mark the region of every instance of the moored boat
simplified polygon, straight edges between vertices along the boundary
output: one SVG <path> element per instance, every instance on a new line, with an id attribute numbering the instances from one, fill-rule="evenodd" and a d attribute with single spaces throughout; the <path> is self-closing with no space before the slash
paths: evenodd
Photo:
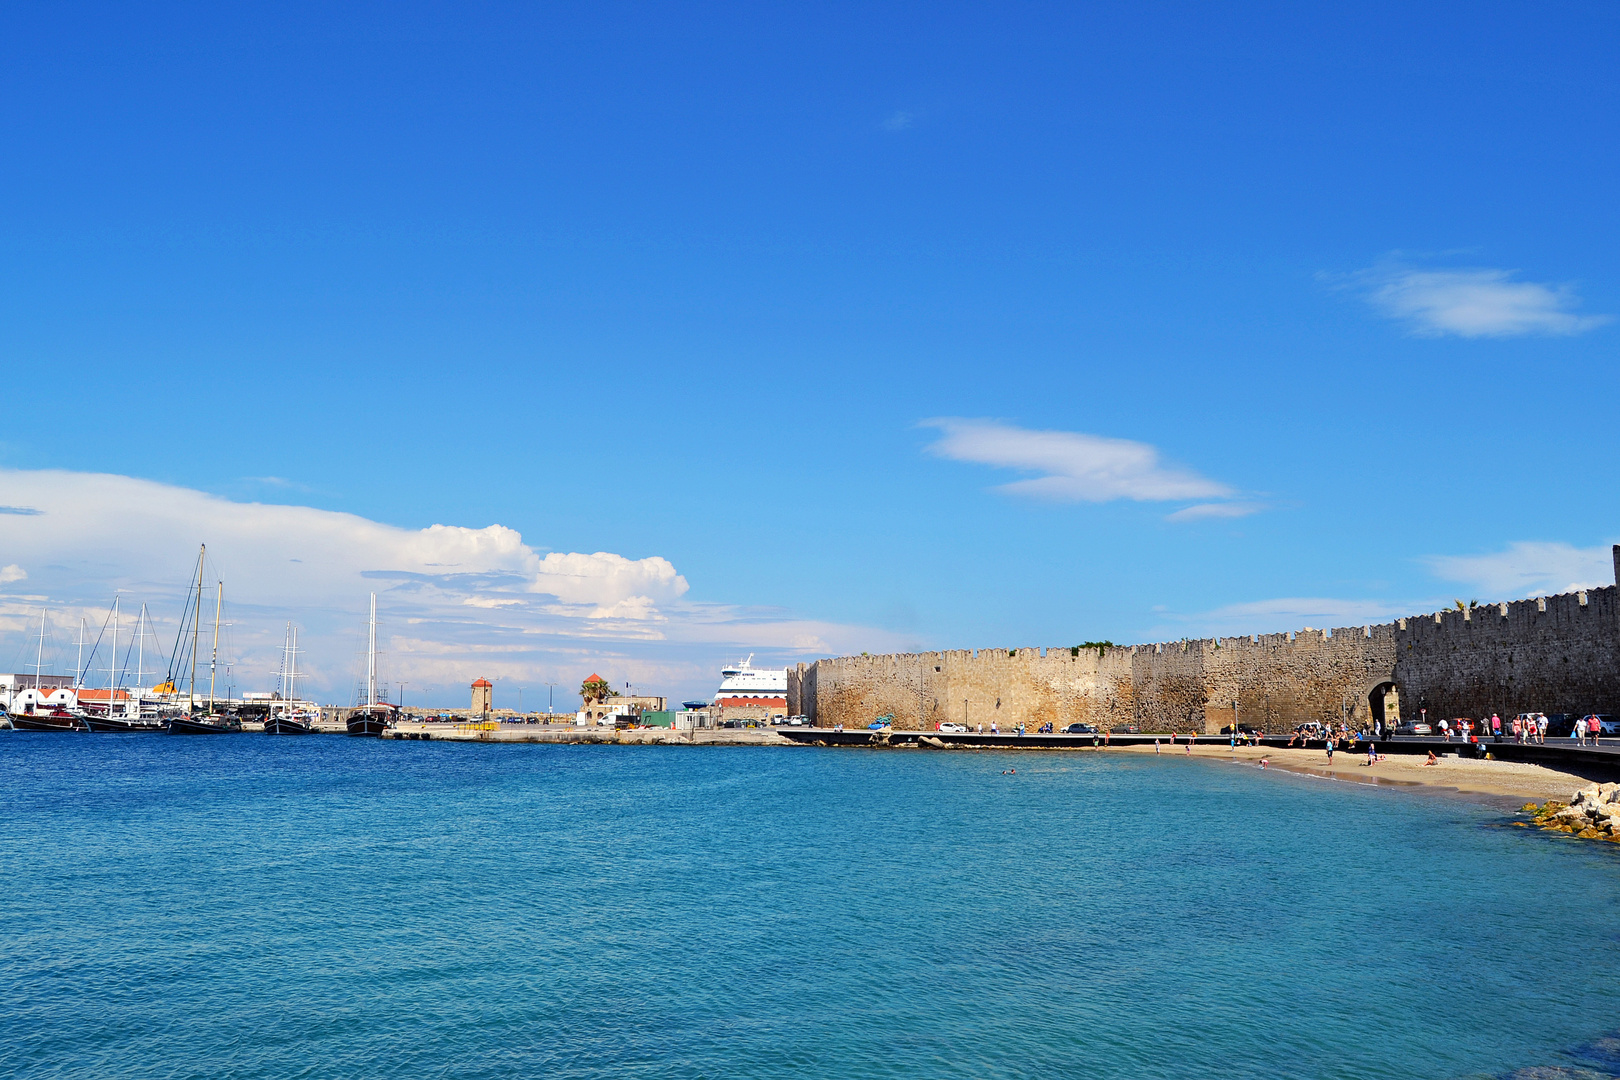
<path id="1" fill-rule="evenodd" d="M 42 712 L 9 713 L 12 726 L 15 730 L 42 732 L 88 731 L 83 717 L 62 709 L 53 709 Z"/>
<path id="2" fill-rule="evenodd" d="M 291 713 L 271 714 L 264 722 L 264 733 L 275 735 L 296 735 L 311 734 L 313 730 L 312 723 L 306 721 Z"/>
<path id="3" fill-rule="evenodd" d="M 393 707 L 386 705 L 376 705 L 355 710 L 349 714 L 346 723 L 348 736 L 380 737 L 392 724 Z"/>
<path id="4" fill-rule="evenodd" d="M 376 609 L 376 594 L 372 592 L 370 602 L 366 695 L 364 704 L 352 711 L 346 721 L 348 735 L 360 737 L 379 737 L 390 727 L 395 707 L 379 701 L 377 690 Z"/>
<path id="5" fill-rule="evenodd" d="M 151 733 L 164 731 L 166 726 L 162 721 L 155 718 L 100 716 L 87 713 L 81 718 L 90 732 L 115 733 Z"/>
<path id="6" fill-rule="evenodd" d="M 167 722 L 167 731 L 171 734 L 221 734 L 242 732 L 243 728 L 239 719 L 232 716 L 204 715 L 204 716 L 174 717 Z"/>

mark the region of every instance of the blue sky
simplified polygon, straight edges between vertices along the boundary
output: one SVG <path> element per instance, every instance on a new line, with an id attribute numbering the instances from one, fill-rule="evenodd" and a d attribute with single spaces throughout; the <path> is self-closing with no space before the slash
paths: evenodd
<path id="1" fill-rule="evenodd" d="M 251 503 L 352 515 L 376 550 L 314 524 L 300 555 L 211 542 L 242 596 L 243 672 L 259 672 L 287 617 L 309 625 L 329 695 L 345 691 L 346 634 L 381 581 L 383 610 L 422 629 L 390 652 L 397 677 L 453 703 L 484 669 L 507 688 L 601 673 L 676 697 L 710 692 L 718 664 L 752 648 L 773 663 L 863 649 L 1065 644 L 1327 625 L 1608 581 L 1606 545 L 1619 538 L 1611 413 L 1617 390 L 1616 9 L 1607 4 L 1406 5 L 1293 5 L 691 5 L 534 5 L 14 6 L 0 14 L 0 348 L 10 409 L 0 446 L 0 503 L 42 511 L 0 517 L 1 610 L 10 654 L 39 605 L 89 613 L 118 587 L 163 608 L 216 514 L 253 536 Z M 553 567 L 491 540 L 457 539 L 463 573 L 430 605 L 411 609 L 403 582 L 451 570 L 401 539 L 433 526 L 510 529 L 533 556 L 608 553 L 601 591 L 547 592 Z M 347 566 L 313 593 L 276 596 L 279 559 Z M 131 546 L 125 495 L 173 507 Z M 445 621 L 445 605 L 517 621 Z M 115 492 L 90 474 L 132 478 Z"/>

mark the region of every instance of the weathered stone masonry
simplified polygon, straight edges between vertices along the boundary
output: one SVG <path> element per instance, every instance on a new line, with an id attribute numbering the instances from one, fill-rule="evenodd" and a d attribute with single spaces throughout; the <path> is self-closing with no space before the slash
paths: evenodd
<path id="1" fill-rule="evenodd" d="M 930 729 L 939 721 L 1002 726 L 1089 722 L 1105 728 L 1134 723 L 1149 731 L 1217 730 L 1234 719 L 1270 731 L 1285 730 L 1306 719 L 1361 722 L 1382 716 L 1414 718 L 1424 708 L 1431 719 L 1534 711 L 1574 713 L 1620 711 L 1620 595 L 1615 586 L 1441 613 L 1370 626 L 1108 648 L 985 649 L 822 659 L 789 670 L 789 711 L 808 715 L 817 726 L 863 726 L 887 712 L 901 728 Z M 1620 546 L 1614 547 L 1616 574 L 1620 582 Z"/>

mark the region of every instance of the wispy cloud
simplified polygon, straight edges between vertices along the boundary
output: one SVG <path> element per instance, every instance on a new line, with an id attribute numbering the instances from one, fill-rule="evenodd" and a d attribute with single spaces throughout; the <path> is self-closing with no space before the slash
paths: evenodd
<path id="1" fill-rule="evenodd" d="M 1611 545 L 1577 548 L 1565 542 L 1512 542 L 1505 551 L 1471 556 L 1434 556 L 1425 560 L 1432 572 L 1442 579 L 1467 585 L 1488 599 L 1505 598 L 1511 599 L 1553 594 L 1615 583 Z"/>
<path id="2" fill-rule="evenodd" d="M 1573 310 L 1580 302 L 1571 285 L 1516 280 L 1516 271 L 1484 268 L 1426 269 L 1391 263 L 1336 279 L 1339 283 L 1360 293 L 1380 313 L 1404 323 L 1418 336 L 1503 337 L 1534 335 L 1569 336 L 1587 331 L 1612 321 L 1609 315 L 1577 315 Z"/>
<path id="3" fill-rule="evenodd" d="M 1222 503 L 1204 503 L 1190 506 L 1167 515 L 1166 520 L 1174 522 L 1185 522 L 1214 519 L 1233 519 L 1252 515 L 1266 508 L 1264 504 L 1256 502 L 1235 501 Z"/>
<path id="4" fill-rule="evenodd" d="M 1376 599 L 1354 599 L 1319 597 L 1283 597 L 1230 604 L 1207 611 L 1188 613 L 1162 613 L 1166 622 L 1149 632 L 1155 640 L 1183 637 L 1236 636 L 1284 632 L 1309 627 L 1318 628 L 1352 627 L 1389 621 L 1413 610 L 1412 606 Z"/>
<path id="5" fill-rule="evenodd" d="M 896 132 L 907 129 L 912 126 L 916 118 L 912 112 L 901 110 L 896 110 L 888 115 L 880 124 L 885 131 Z"/>
<path id="6" fill-rule="evenodd" d="M 234 617 L 231 638 L 233 677 L 252 690 L 270 688 L 286 620 L 302 626 L 311 685 L 330 700 L 346 700 L 351 689 L 368 592 L 377 591 L 392 679 L 409 680 L 416 700 L 454 704 L 474 677 L 489 677 L 502 686 L 559 681 L 559 704 L 591 669 L 676 697 L 713 690 L 719 665 L 753 651 L 760 663 L 779 663 L 865 649 L 884 651 L 913 644 L 881 631 L 803 619 L 781 610 L 740 608 L 694 600 L 687 579 L 661 555 L 537 551 L 515 530 L 498 524 L 477 528 L 439 524 L 412 530 L 312 507 L 235 502 L 202 492 L 118 475 L 0 469 L 0 493 L 44 512 L 26 516 L 0 516 L 0 550 L 16 562 L 0 570 L 0 583 L 28 578 L 31 597 L 0 595 L 0 629 L 20 638 L 29 619 L 37 629 L 40 605 L 49 605 L 56 627 L 76 626 L 82 616 L 97 623 L 116 588 L 130 605 L 148 602 L 157 621 L 172 635 L 197 543 L 206 541 Z"/>
<path id="7" fill-rule="evenodd" d="M 1030 430 L 992 420 L 944 418 L 923 421 L 921 426 L 939 430 L 942 436 L 926 448 L 930 453 L 947 459 L 1041 474 L 997 486 L 1003 493 L 1059 502 L 1104 502 L 1122 499 L 1140 501 L 1227 500 L 1236 494 L 1229 486 L 1184 468 L 1165 463 L 1157 449 L 1146 443 L 1075 432 Z M 1226 501 L 1196 505 L 1169 516 L 1175 521 L 1244 516 L 1262 508 L 1254 502 Z"/>
<path id="8" fill-rule="evenodd" d="M 31 516 L 37 516 L 43 512 L 33 507 L 5 505 L 0 505 L 0 515 Z"/>

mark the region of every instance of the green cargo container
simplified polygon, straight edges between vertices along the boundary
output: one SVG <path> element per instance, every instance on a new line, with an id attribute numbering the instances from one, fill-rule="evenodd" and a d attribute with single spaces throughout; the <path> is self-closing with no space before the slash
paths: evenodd
<path id="1" fill-rule="evenodd" d="M 674 711 L 664 710 L 643 712 L 640 717 L 641 724 L 650 727 L 673 727 Z"/>

